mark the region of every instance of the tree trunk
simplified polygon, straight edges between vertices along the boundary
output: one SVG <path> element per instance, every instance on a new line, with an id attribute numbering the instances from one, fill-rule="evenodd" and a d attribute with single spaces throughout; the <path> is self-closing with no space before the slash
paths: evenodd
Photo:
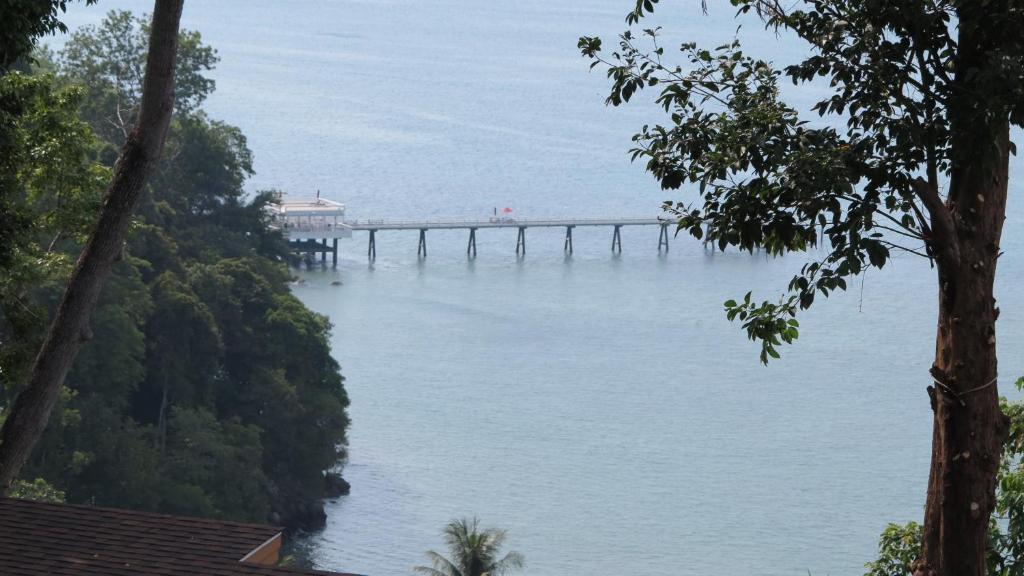
<path id="1" fill-rule="evenodd" d="M 17 397 L 0 432 L 0 490 L 6 492 L 29 456 L 34 445 L 45 428 L 64 380 L 82 343 L 88 338 L 90 316 L 103 286 L 122 250 L 125 237 L 140 193 L 162 151 L 172 112 L 174 92 L 174 75 L 179 24 L 184 0 L 156 0 L 153 16 L 141 105 L 135 126 L 124 146 L 115 168 L 113 179 L 105 195 L 97 224 L 79 258 L 32 369 L 26 387 Z"/>
<path id="2" fill-rule="evenodd" d="M 957 7 L 958 35 L 954 77 L 947 106 L 950 135 L 950 181 L 946 203 L 928 211 L 945 219 L 944 230 L 936 230 L 934 245 L 945 246 L 944 256 L 936 258 L 940 288 L 935 360 L 931 371 L 935 384 L 929 388 L 934 413 L 932 455 L 925 513 L 921 556 L 913 573 L 923 576 L 986 576 L 987 530 L 996 504 L 995 492 L 1000 459 L 1009 423 L 999 407 L 995 324 L 999 314 L 993 291 L 1007 196 L 1009 157 L 1009 106 L 990 91 L 988 76 L 997 73 L 992 55 L 1002 53 L 1001 43 L 1017 40 L 993 32 L 990 13 L 981 3 L 962 3 Z"/>
<path id="3" fill-rule="evenodd" d="M 154 441 L 156 447 L 162 455 L 165 445 L 167 425 L 167 420 L 166 416 L 168 407 L 169 383 L 166 373 L 160 376 L 162 381 L 161 394 L 161 402 L 158 410 L 157 429 L 157 435 Z"/>
<path id="4" fill-rule="evenodd" d="M 954 221 L 958 262 L 938 260 L 940 291 L 935 360 L 931 371 L 935 384 L 929 388 L 934 415 L 933 446 L 925 514 L 922 553 L 913 573 L 923 576 L 985 576 L 989 519 L 995 507 L 996 475 L 1009 422 L 999 409 L 995 325 L 998 316 L 993 289 L 1007 194 L 1009 129 L 1005 121 L 989 132 L 990 146 L 975 148 L 970 161 L 955 162 L 946 208 Z"/>

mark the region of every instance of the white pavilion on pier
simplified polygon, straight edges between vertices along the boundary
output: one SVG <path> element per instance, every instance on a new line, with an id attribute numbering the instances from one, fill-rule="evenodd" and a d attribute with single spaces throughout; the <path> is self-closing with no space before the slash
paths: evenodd
<path id="1" fill-rule="evenodd" d="M 319 197 L 319 193 L 316 198 L 290 198 L 279 196 L 276 203 L 269 207 L 275 225 L 281 229 L 290 240 L 350 238 L 353 230 L 344 222 L 345 207 L 342 203 Z"/>

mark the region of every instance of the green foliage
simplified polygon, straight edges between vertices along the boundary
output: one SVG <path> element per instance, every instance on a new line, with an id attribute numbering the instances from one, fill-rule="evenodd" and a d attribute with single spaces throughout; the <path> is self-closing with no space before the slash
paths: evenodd
<path id="1" fill-rule="evenodd" d="M 88 126 L 76 114 L 84 93 L 76 87 L 59 87 L 57 79 L 50 75 L 33 76 L 18 72 L 8 72 L 0 77 L 0 245 L 0 398 L 13 384 L 22 380 L 27 366 L 38 347 L 47 316 L 46 307 L 57 295 L 52 281 L 67 274 L 75 258 L 66 251 L 83 239 L 98 207 L 110 171 L 94 161 L 93 153 L 97 142 Z"/>
<path id="2" fill-rule="evenodd" d="M 198 107 L 214 87 L 205 74 L 217 60 L 196 32 L 183 31 L 180 44 L 178 101 L 164 156 L 144 194 L 124 255 L 105 287 L 91 321 L 92 336 L 79 353 L 48 426 L 24 470 L 25 478 L 42 478 L 71 501 L 251 521 L 266 521 L 275 511 L 284 522 L 295 503 L 321 498 L 325 486 L 324 473 L 345 460 L 348 401 L 337 362 L 330 355 L 328 321 L 305 308 L 290 292 L 284 238 L 267 227 L 267 193 L 247 198 L 242 187 L 252 171 L 252 155 L 239 128 L 209 118 Z M 142 21 L 124 12 L 112 12 L 102 25 L 75 33 L 58 59 L 57 76 L 36 71 L 0 75 L 0 93 L 9 154 L 0 158 L 0 177 L 13 185 L 1 206 L 20 216 L 0 267 L 0 407 L 7 405 L 17 392 L 72 265 L 92 224 L 118 148 L 137 102 L 147 32 Z"/>
<path id="3" fill-rule="evenodd" d="M 57 31 L 67 31 L 59 16 L 67 9 L 67 1 L 10 0 L 0 3 L 0 97 L 0 273 L 0 348 L 0 384 L 18 377 L 18 367 L 12 365 L 12 359 L 35 344 L 21 337 L 34 325 L 39 323 L 39 310 L 33 310 L 25 295 L 11 289 L 16 284 L 31 285 L 30 277 L 59 263 L 60 257 L 49 251 L 40 253 L 35 242 L 40 229 L 33 221 L 32 200 L 40 201 L 46 192 L 52 192 L 52 182 L 46 182 L 47 177 L 58 171 L 50 170 L 54 162 L 63 164 L 70 190 L 86 182 L 76 181 L 81 170 L 90 166 L 75 156 L 90 146 L 83 138 L 92 138 L 74 112 L 80 100 L 80 93 L 56 90 L 51 76 L 30 77 L 14 69 L 24 69 L 31 60 L 30 54 L 41 36 Z M 67 202 L 73 194 L 64 194 L 56 204 Z M 62 215 L 71 215 L 75 210 L 61 210 Z"/>
<path id="4" fill-rule="evenodd" d="M 11 72 L 17 68 L 25 68 L 32 60 L 30 56 L 40 37 L 58 31 L 66 32 L 66 27 L 60 19 L 68 4 L 67 0 L 7 0 L 0 3 L 0 101 L 0 270 L 10 269 L 23 264 L 27 260 L 22 252 L 30 247 L 23 239 L 32 233 L 32 215 L 24 205 L 26 184 L 23 178 L 32 159 L 25 138 L 37 132 L 25 129 L 27 115 L 43 113 L 48 109 L 40 106 L 39 97 L 55 94 L 52 90 L 40 89 L 47 80 L 27 81 Z M 4 321 L 0 316 L 0 351 L 10 338 L 4 334 Z M 65 149 L 62 145 L 49 148 L 59 153 Z M 9 376 L 0 372 L 0 381 Z M 67 150 L 76 150 L 76 146 L 68 146 Z M 62 136 L 57 132 L 54 142 Z M 96 0 L 86 0 L 90 4 Z"/>
<path id="5" fill-rule="evenodd" d="M 918 523 L 912 522 L 903 525 L 889 524 L 881 535 L 879 543 L 879 558 L 865 565 L 868 570 L 865 576 L 905 576 L 909 574 L 911 565 L 918 557 L 921 545 L 922 529 Z"/>
<path id="6" fill-rule="evenodd" d="M 425 553 L 433 566 L 415 566 L 412 571 L 430 576 L 501 576 L 520 569 L 524 566 L 524 558 L 519 552 L 509 552 L 499 559 L 500 552 L 506 538 L 506 531 L 494 529 L 481 529 L 477 518 L 470 520 L 463 518 L 449 523 L 443 531 L 444 539 L 450 554 L 448 558 L 432 550 Z"/>
<path id="7" fill-rule="evenodd" d="M 127 407 L 140 382 L 146 377 L 146 337 L 143 327 L 154 311 L 149 287 L 144 283 L 138 270 L 138 262 L 129 260 L 120 262 L 105 286 L 96 309 L 91 318 L 92 339 L 83 346 L 68 378 L 71 388 L 79 394 L 102 396 L 113 408 L 122 409 Z"/>
<path id="8" fill-rule="evenodd" d="M 178 117 L 166 145 L 168 160 L 154 176 L 154 191 L 161 195 L 153 197 L 153 202 L 162 202 L 174 217 L 183 224 L 196 222 L 199 217 L 209 217 L 227 205 L 238 205 L 242 200 L 242 186 L 246 178 L 252 174 L 252 155 L 240 130 L 223 122 L 210 120 L 200 111 L 194 115 Z M 163 220 L 167 225 L 173 221 Z"/>
<path id="9" fill-rule="evenodd" d="M 720 248 L 763 249 L 773 255 L 821 248 L 824 255 L 805 265 L 789 284 L 788 294 L 776 302 L 746 299 L 725 306 L 731 319 L 740 319 L 749 337 L 762 343 L 762 361 L 778 356 L 777 345 L 797 338 L 789 319 L 821 297 L 847 288 L 848 280 L 870 267 L 883 268 L 895 249 L 941 260 L 949 251 L 927 215 L 929 203 L 938 202 L 939 180 L 948 176 L 957 154 L 977 154 L 993 150 L 1000 122 L 1024 123 L 1024 45 L 1019 36 L 1024 14 L 1013 2 L 878 2 L 806 0 L 786 9 L 771 0 L 731 0 L 740 12 L 759 11 L 769 27 L 788 30 L 807 43 L 811 54 L 801 62 L 777 71 L 770 62 L 746 55 L 736 39 L 710 50 L 687 42 L 678 48 L 684 64 L 669 63 L 657 28 L 622 33 L 616 50 L 606 57 L 600 37 L 581 37 L 578 49 L 596 66 L 604 67 L 612 84 L 607 104 L 621 106 L 645 89 L 658 89 L 656 100 L 667 117 L 663 124 L 644 126 L 633 139 L 632 159 L 641 160 L 666 190 L 692 186 L 698 198 L 693 202 L 666 202 L 663 209 L 678 222 L 679 230 L 712 242 Z M 830 90 L 809 112 L 825 119 L 811 122 L 780 98 L 780 84 L 785 78 L 798 85 L 821 79 Z M 968 76 L 955 74 L 962 57 L 955 40 L 956 30 L 986 30 L 980 63 Z M 656 8 L 654 0 L 638 0 L 626 23 L 635 24 Z M 971 145 L 953 148 L 953 134 Z"/>
<path id="10" fill-rule="evenodd" d="M 40 37 L 57 31 L 66 32 L 67 28 L 60 19 L 60 14 L 65 12 L 69 2 L 65 0 L 4 0 L 0 5 L 0 20 L 3 24 L 0 28 L 0 74 L 20 59 L 30 54 Z M 88 5 L 93 3 L 97 0 L 87 0 Z"/>
<path id="11" fill-rule="evenodd" d="M 215 403 L 223 413 L 275 432 L 264 437 L 264 468 L 276 492 L 302 498 L 316 497 L 322 489 L 323 471 L 344 457 L 345 430 L 349 422 L 344 410 L 348 406 L 337 364 L 331 356 L 327 338 L 330 326 L 326 319 L 309 311 L 288 290 L 286 272 L 282 267 L 262 259 L 237 259 L 194 268 L 193 289 L 212 310 L 224 342 L 223 376 L 249 385 L 219 388 Z"/>
<path id="12" fill-rule="evenodd" d="M 1001 408 L 1010 419 L 1010 430 L 1008 439 L 1004 447 L 998 479 L 996 517 L 992 519 L 989 530 L 988 567 L 987 573 L 991 576 L 1024 576 L 1024 401 L 1009 402 L 1004 399 Z M 867 576 L 910 576 L 910 564 L 917 559 L 921 544 L 921 526 L 913 522 L 904 525 L 890 524 L 881 535 L 878 559 L 867 564 Z M 1024 378 L 1017 382 L 1018 389 L 1024 388 Z"/>
<path id="13" fill-rule="evenodd" d="M 41 478 L 37 478 L 33 481 L 18 480 L 12 485 L 8 492 L 8 497 L 53 503 L 63 503 L 65 500 L 65 494 L 61 491 L 56 489 Z"/>
<path id="14" fill-rule="evenodd" d="M 1024 576 L 1024 402 L 1008 402 L 1004 400 L 1002 404 L 1002 410 L 1010 419 L 1010 431 L 1004 450 L 998 480 L 996 514 L 998 522 L 992 532 L 992 552 L 990 563 L 990 573 L 1002 576 Z M 1017 390 L 1024 388 L 1024 378 L 1017 380 Z"/>
<path id="15" fill-rule="evenodd" d="M 104 139 L 119 146 L 129 132 L 141 100 L 142 84 L 148 47 L 149 18 L 134 16 L 131 12 L 112 10 L 99 26 L 85 26 L 73 33 L 60 55 L 59 66 L 68 79 L 87 87 L 89 96 L 83 108 L 83 115 Z M 213 69 L 219 59 L 211 47 L 203 45 L 199 32 L 184 30 L 179 34 L 178 58 L 175 73 L 175 117 L 180 118 L 196 111 L 215 87 L 215 82 L 204 74 Z"/>
<path id="16" fill-rule="evenodd" d="M 261 470 L 262 458 L 261 429 L 257 426 L 244 424 L 238 417 L 220 421 L 212 412 L 202 409 L 184 409 L 174 408 L 168 427 L 168 442 L 163 459 L 162 472 L 167 486 L 162 509 L 173 513 L 202 516 L 221 516 L 250 521 L 265 521 L 270 510 L 266 478 Z"/>

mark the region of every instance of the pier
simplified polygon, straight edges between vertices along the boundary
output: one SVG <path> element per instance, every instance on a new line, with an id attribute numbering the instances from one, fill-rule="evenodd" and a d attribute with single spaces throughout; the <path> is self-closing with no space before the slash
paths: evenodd
<path id="1" fill-rule="evenodd" d="M 319 198 L 309 200 L 283 200 L 272 208 L 273 225 L 284 233 L 293 249 L 310 263 L 319 255 L 321 263 L 326 264 L 327 254 L 331 254 L 333 266 L 337 264 L 338 238 L 352 238 L 354 232 L 367 232 L 367 258 L 373 261 L 376 257 L 376 234 L 383 231 L 418 231 L 417 256 L 422 259 L 427 257 L 427 232 L 431 230 L 464 230 L 468 232 L 466 254 L 471 259 L 477 256 L 477 231 L 484 229 L 512 228 L 517 230 L 515 253 L 519 256 L 526 256 L 528 228 L 565 228 L 563 248 L 568 255 L 573 253 L 573 230 L 578 227 L 606 227 L 611 229 L 611 252 L 618 254 L 622 251 L 621 228 L 627 226 L 652 226 L 660 228 L 656 250 L 667 252 L 669 247 L 669 227 L 673 222 L 657 218 L 629 218 L 521 219 L 504 216 L 496 216 L 486 219 L 399 221 L 389 221 L 381 219 L 346 220 L 344 204 Z"/>
<path id="2" fill-rule="evenodd" d="M 517 229 L 515 249 L 516 254 L 522 256 L 526 254 L 526 231 L 530 228 L 565 228 L 564 251 L 569 254 L 573 254 L 573 229 L 577 227 L 608 227 L 612 229 L 611 249 L 613 253 L 621 253 L 621 228 L 625 226 L 660 226 L 658 250 L 668 251 L 668 227 L 670 222 L 654 218 L 551 219 L 527 219 L 493 218 L 485 220 L 452 220 L 396 221 L 373 220 L 359 221 L 345 221 L 344 225 L 351 231 L 368 231 L 367 257 L 371 259 L 376 258 L 376 233 L 380 231 L 413 230 L 419 231 L 417 248 L 418 257 L 427 257 L 427 231 L 432 230 L 468 230 L 466 253 L 471 259 L 477 255 L 477 230 L 497 228 L 510 228 Z"/>

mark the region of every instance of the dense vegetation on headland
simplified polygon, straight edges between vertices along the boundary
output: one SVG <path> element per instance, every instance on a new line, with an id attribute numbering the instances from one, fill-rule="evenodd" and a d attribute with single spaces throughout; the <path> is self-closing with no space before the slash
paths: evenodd
<path id="1" fill-rule="evenodd" d="M 344 461 L 348 402 L 337 362 L 330 356 L 328 320 L 309 311 L 289 291 L 285 241 L 267 227 L 264 209 L 270 194 L 246 198 L 242 186 L 252 171 L 252 156 L 239 129 L 206 116 L 201 106 L 215 86 L 207 74 L 217 62 L 215 50 L 202 44 L 198 32 L 182 31 L 180 38 L 174 115 L 163 160 L 147 186 L 129 242 L 92 318 L 92 333 L 78 357 L 47 429 L 21 476 L 27 481 L 42 479 L 72 501 L 176 513 L 298 525 L 316 524 L 322 512 L 315 503 L 325 490 L 325 473 Z M 0 173 L 4 193 L 0 198 L 0 404 L 8 407 L 25 378 L 67 277 L 94 220 L 110 172 L 139 104 L 146 48 L 146 22 L 125 12 L 111 12 L 100 26 L 77 31 L 58 55 L 44 53 L 0 77 Z"/>

